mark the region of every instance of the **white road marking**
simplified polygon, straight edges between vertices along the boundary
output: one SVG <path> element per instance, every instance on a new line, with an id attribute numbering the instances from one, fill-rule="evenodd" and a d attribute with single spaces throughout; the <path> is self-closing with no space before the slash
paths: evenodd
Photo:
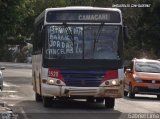
<path id="1" fill-rule="evenodd" d="M 6 83 L 5 81 L 3 84 L 4 87 L 21 87 L 16 85 Z"/>
<path id="2" fill-rule="evenodd" d="M 17 91 L 11 90 L 13 91 L 9 90 L 3 90 L 2 93 L 14 93 L 19 92 Z"/>

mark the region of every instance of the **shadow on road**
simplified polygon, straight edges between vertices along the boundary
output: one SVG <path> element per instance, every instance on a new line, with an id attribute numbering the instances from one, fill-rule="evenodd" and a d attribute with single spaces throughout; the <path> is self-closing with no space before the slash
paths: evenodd
<path id="1" fill-rule="evenodd" d="M 157 97 L 152 97 L 146 96 L 140 95 L 142 96 L 135 96 L 134 98 L 124 97 L 125 100 L 136 101 L 143 101 L 154 102 L 152 101 L 156 102 L 160 102 L 160 99 L 156 98 Z"/>
<path id="2" fill-rule="evenodd" d="M 56 100 L 55 102 L 54 100 L 51 108 L 44 108 L 42 104 L 43 103 L 38 103 L 34 101 L 22 101 L 18 103 L 12 107 L 14 112 L 19 114 L 21 117 L 21 119 L 23 119 L 22 117 L 28 116 L 27 117 L 27 119 L 53 119 L 54 116 L 54 119 L 117 119 L 121 116 L 121 112 L 118 111 L 113 109 L 106 109 L 103 104 L 91 103 L 87 103 L 86 101 L 68 100 Z M 25 116 L 24 114 L 25 111 Z"/>
<path id="3" fill-rule="evenodd" d="M 48 108 L 43 107 L 43 106 L 42 102 L 36 102 L 33 100 L 34 101 L 30 100 L 22 101 L 16 104 L 15 106 L 22 106 L 26 108 L 26 109 L 31 108 L 31 110 L 28 110 L 29 112 L 35 108 L 35 109 L 44 112 L 42 111 L 48 110 L 52 111 L 59 110 L 57 111 L 64 110 L 68 110 L 75 111 L 79 110 L 84 111 L 88 110 L 91 111 L 98 111 L 117 112 L 116 110 L 112 109 L 106 109 L 104 105 L 105 104 L 99 103 L 89 103 L 85 101 L 81 100 L 73 100 L 67 99 L 69 100 L 53 100 L 52 103 L 52 107 Z"/>
<path id="4" fill-rule="evenodd" d="M 5 77 L 5 80 L 3 80 L 7 83 L 9 83 L 14 84 L 18 86 L 18 85 L 23 84 L 27 85 L 27 84 L 31 85 L 32 84 L 31 79 L 30 77 L 26 77 L 22 76 L 23 77 L 18 76 L 20 77 Z"/>

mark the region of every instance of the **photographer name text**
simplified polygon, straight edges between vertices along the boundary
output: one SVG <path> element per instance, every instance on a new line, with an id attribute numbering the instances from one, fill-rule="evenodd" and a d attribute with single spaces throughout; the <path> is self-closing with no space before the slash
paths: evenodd
<path id="1" fill-rule="evenodd" d="M 116 8 L 120 7 L 124 7 L 135 8 L 142 8 L 147 7 L 145 8 L 151 7 L 151 4 L 112 4 L 112 7 L 116 7 Z"/>

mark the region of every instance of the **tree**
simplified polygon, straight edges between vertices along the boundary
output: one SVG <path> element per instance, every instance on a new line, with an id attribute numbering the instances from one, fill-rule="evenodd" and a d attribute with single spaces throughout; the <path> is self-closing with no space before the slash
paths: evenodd
<path id="1" fill-rule="evenodd" d="M 32 28 L 30 24 L 33 24 L 33 19 L 34 14 L 32 10 L 28 6 L 28 10 L 27 7 L 29 0 L 13 0 L 15 1 L 9 0 L 4 0 L 6 1 L 1 1 L 0 8 L 1 6 L 0 13 L 0 18 L 1 16 L 0 23 L 0 31 L 1 29 L 0 36 L 0 41 L 2 46 L 6 41 L 8 37 L 13 37 L 15 38 L 19 36 L 25 36 L 25 37 L 29 36 L 32 31 L 33 33 L 33 29 L 31 32 L 31 28 Z"/>
<path id="2" fill-rule="evenodd" d="M 125 48 L 127 52 L 125 54 L 126 58 L 130 59 L 134 57 L 139 57 L 137 52 L 140 50 L 144 52 L 149 51 L 154 54 L 158 57 L 159 56 L 160 58 L 160 50 L 159 46 L 160 42 L 160 33 L 159 35 L 160 27 L 160 13 L 159 15 L 160 7 L 160 1 L 158 0 L 151 1 L 145 0 L 91 0 L 0 0 L 0 46 L 1 50 L 5 45 L 3 45 L 7 43 L 7 39 L 12 37 L 13 38 L 17 40 L 16 42 L 25 41 L 25 40 L 30 38 L 32 35 L 34 31 L 34 21 L 35 19 L 44 9 L 52 7 L 76 6 L 84 6 L 107 7 L 111 7 L 115 4 L 149 4 L 152 6 L 148 8 L 140 8 L 136 7 L 136 8 L 129 7 L 125 8 L 126 7 L 118 8 L 122 10 L 123 18 L 123 19 L 128 27 L 129 31 L 130 38 L 128 42 L 126 43 L 125 44 Z M 12 43 L 13 41 L 12 40 L 8 41 L 8 42 Z M 131 55 L 131 51 L 134 55 Z"/>

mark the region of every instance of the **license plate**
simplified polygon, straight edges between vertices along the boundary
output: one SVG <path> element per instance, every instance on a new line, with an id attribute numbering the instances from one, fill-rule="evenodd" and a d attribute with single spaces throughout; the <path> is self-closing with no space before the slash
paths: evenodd
<path id="1" fill-rule="evenodd" d="M 159 86 L 148 86 L 149 89 L 159 89 Z"/>

